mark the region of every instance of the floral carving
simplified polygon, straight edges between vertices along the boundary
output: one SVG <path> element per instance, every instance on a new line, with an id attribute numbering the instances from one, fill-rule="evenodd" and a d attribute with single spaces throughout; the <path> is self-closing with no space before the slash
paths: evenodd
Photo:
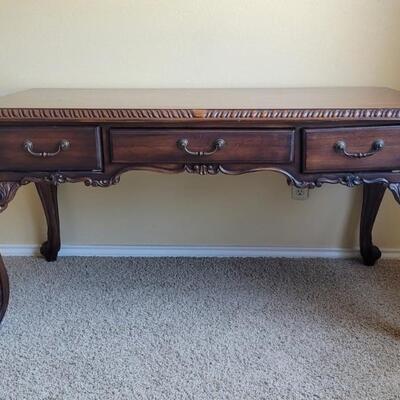
<path id="1" fill-rule="evenodd" d="M 215 175 L 221 172 L 220 167 L 219 165 L 207 164 L 186 164 L 184 168 L 186 172 L 191 173 L 189 174 L 210 175 Z"/>

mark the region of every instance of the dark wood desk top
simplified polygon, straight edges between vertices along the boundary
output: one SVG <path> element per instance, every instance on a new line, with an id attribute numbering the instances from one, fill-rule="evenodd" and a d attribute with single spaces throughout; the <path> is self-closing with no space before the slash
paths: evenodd
<path id="1" fill-rule="evenodd" d="M 108 121 L 148 119 L 154 120 L 163 119 L 223 119 L 227 120 L 242 119 L 319 120 L 352 120 L 356 119 L 387 120 L 400 119 L 400 91 L 387 88 L 349 87 L 351 88 L 308 88 L 286 89 L 34 89 L 0 97 L 0 120 L 31 120 Z"/>

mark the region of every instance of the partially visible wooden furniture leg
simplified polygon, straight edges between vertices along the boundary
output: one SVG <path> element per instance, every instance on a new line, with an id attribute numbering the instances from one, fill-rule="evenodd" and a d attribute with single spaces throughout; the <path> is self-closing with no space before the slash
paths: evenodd
<path id="1" fill-rule="evenodd" d="M 381 257 L 381 252 L 377 246 L 373 245 L 372 238 L 372 232 L 374 223 L 381 203 L 386 189 L 386 186 L 382 184 L 363 184 L 363 200 L 360 225 L 360 249 L 364 264 L 368 266 L 373 266 L 377 260 Z"/>
<path id="2" fill-rule="evenodd" d="M 9 296 L 9 281 L 7 272 L 2 258 L 0 254 L 0 323 L 4 316 L 8 306 Z M 0 182 L 0 212 L 3 212 L 7 207 L 14 197 L 20 185 L 19 183 L 15 182 Z"/>
<path id="3" fill-rule="evenodd" d="M 35 183 L 43 207 L 47 222 L 48 230 L 48 235 L 47 240 L 42 245 L 40 251 L 47 261 L 56 261 L 61 244 L 60 237 L 60 229 L 57 194 L 57 186 L 46 182 Z"/>
<path id="4" fill-rule="evenodd" d="M 9 298 L 9 281 L 6 269 L 3 261 L 1 255 L 0 256 L 0 322 L 1 322 L 6 312 L 8 304 Z"/>

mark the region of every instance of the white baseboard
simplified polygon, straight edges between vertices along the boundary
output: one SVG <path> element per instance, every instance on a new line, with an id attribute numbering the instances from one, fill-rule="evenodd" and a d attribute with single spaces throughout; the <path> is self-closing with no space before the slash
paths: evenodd
<path id="1" fill-rule="evenodd" d="M 59 255 L 62 256 L 92 256 L 115 257 L 274 257 L 297 258 L 344 258 L 359 257 L 359 249 L 329 248 L 311 248 L 289 247 L 263 247 L 241 246 L 171 246 L 167 245 L 163 246 L 150 245 L 146 246 L 126 245 L 63 245 Z M 39 254 L 39 246 L 33 245 L 0 245 L 0 253 L 5 256 L 35 256 Z M 382 249 L 383 258 L 400 258 L 400 249 Z"/>

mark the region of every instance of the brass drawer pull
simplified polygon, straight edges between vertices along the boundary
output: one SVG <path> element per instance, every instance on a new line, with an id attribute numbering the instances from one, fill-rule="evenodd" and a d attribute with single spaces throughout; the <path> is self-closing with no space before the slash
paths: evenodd
<path id="1" fill-rule="evenodd" d="M 62 151 L 66 151 L 70 149 L 70 142 L 64 139 L 59 142 L 58 150 L 54 152 L 35 152 L 33 149 L 33 142 L 30 140 L 26 140 L 24 143 L 24 149 L 30 154 L 35 157 L 39 157 L 44 158 L 53 157 L 57 155 Z"/>
<path id="2" fill-rule="evenodd" d="M 382 139 L 378 139 L 373 142 L 371 146 L 371 150 L 368 152 L 356 152 L 352 153 L 347 151 L 347 144 L 343 141 L 339 141 L 335 143 L 334 148 L 337 153 L 340 153 L 347 157 L 352 158 L 364 158 L 372 156 L 378 152 L 384 149 L 384 142 Z"/>
<path id="3" fill-rule="evenodd" d="M 189 141 L 188 139 L 184 138 L 179 140 L 178 139 L 177 144 L 178 148 L 190 155 L 197 156 L 208 156 L 212 155 L 223 148 L 226 144 L 225 140 L 220 138 L 215 140 L 213 143 L 213 147 L 212 150 L 208 151 L 197 151 L 199 152 L 192 151 L 188 149 Z"/>

